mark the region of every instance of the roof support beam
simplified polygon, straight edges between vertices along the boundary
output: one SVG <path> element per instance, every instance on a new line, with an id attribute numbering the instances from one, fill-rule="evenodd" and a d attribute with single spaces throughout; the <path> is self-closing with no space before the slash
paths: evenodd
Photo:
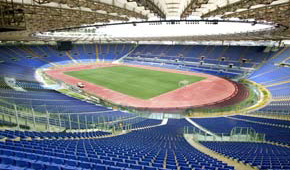
<path id="1" fill-rule="evenodd" d="M 143 6 L 144 8 L 149 10 L 156 15 L 161 18 L 165 19 L 166 17 L 165 13 L 164 13 L 160 7 L 151 0 L 127 0 L 127 2 L 136 2 L 137 4 L 137 6 Z"/>
<path id="2" fill-rule="evenodd" d="M 183 11 L 180 16 L 180 18 L 185 18 L 189 16 L 192 12 L 199 8 L 201 8 L 202 4 L 207 4 L 209 0 L 191 0 L 188 5 L 187 5 Z"/>
<path id="3" fill-rule="evenodd" d="M 263 5 L 268 5 L 277 0 L 241 0 L 234 3 L 228 4 L 222 7 L 218 7 L 217 9 L 210 11 L 207 13 L 202 15 L 202 17 L 207 17 L 219 15 L 222 15 L 227 12 L 233 12 L 239 9 L 249 9 L 253 6 L 262 4 Z"/>

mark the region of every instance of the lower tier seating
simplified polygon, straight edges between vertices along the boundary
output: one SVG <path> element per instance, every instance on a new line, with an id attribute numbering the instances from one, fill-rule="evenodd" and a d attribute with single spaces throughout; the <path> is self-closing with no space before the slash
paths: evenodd
<path id="1" fill-rule="evenodd" d="M 188 121 L 184 120 L 169 120 L 167 125 L 135 131 L 127 134 L 114 137 L 97 139 L 63 140 L 52 140 L 12 141 L 0 142 L 0 168 L 5 169 L 25 169 L 23 168 L 34 169 L 63 170 L 80 169 L 114 170 L 129 169 L 140 169 L 149 170 L 178 169 L 184 170 L 197 169 L 220 170 L 230 170 L 234 168 L 195 149 L 182 137 L 183 127 L 192 125 L 187 122 Z"/>
<path id="2" fill-rule="evenodd" d="M 218 117 L 216 118 L 199 118 L 191 119 L 195 122 L 207 129 L 215 133 L 225 133 L 229 134 L 233 128 L 238 127 L 250 127 L 254 129 L 257 133 L 265 133 L 266 137 L 266 140 L 269 141 L 283 144 L 290 145 L 290 135 L 289 137 L 290 132 L 290 128 L 280 127 L 269 125 L 261 124 L 245 121 L 227 118 L 228 117 Z"/>
<path id="3" fill-rule="evenodd" d="M 214 151 L 242 162 L 256 167 L 261 170 L 272 169 L 290 169 L 290 148 L 283 147 L 264 143 L 259 143 L 239 142 L 202 142 L 203 145 Z"/>

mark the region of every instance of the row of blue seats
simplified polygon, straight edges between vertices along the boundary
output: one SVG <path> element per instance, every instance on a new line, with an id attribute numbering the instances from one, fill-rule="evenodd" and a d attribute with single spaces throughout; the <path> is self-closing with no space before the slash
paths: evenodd
<path id="1" fill-rule="evenodd" d="M 224 70 L 222 71 L 219 69 L 199 67 L 200 66 L 193 66 L 176 64 L 169 63 L 171 64 L 166 63 L 150 62 L 142 62 L 125 59 L 124 61 L 128 64 L 146 65 L 165 68 L 182 70 L 187 71 L 199 72 L 213 75 L 220 76 L 220 77 L 233 78 L 243 72 L 237 73 L 231 71 L 233 70 Z"/>
<path id="2" fill-rule="evenodd" d="M 256 117 L 248 116 L 240 115 L 236 115 L 231 117 L 242 119 L 254 121 L 265 123 L 273 124 L 281 126 L 282 125 L 290 126 L 290 121 L 286 120 L 272 119 L 266 118 Z"/>
<path id="3" fill-rule="evenodd" d="M 238 61 L 236 60 L 247 59 L 251 61 L 251 62 L 255 62 L 259 63 L 268 58 L 270 54 L 266 54 L 262 51 L 264 51 L 264 47 L 260 46 L 218 46 L 196 45 L 143 45 L 139 45 L 132 54 L 137 56 L 142 54 L 149 55 L 170 56 L 176 57 L 177 56 L 199 58 L 203 56 L 208 59 L 214 59 L 223 57 L 227 60 Z"/>
<path id="4" fill-rule="evenodd" d="M 84 132 L 45 132 L 29 131 L 5 130 L 1 130 L 0 132 L 0 136 L 14 139 L 14 138 L 18 137 L 22 138 L 26 138 L 30 137 L 31 138 L 82 138 L 97 137 L 102 136 L 109 135 L 112 133 L 100 131 Z"/>
<path id="5" fill-rule="evenodd" d="M 202 61 L 205 64 L 211 64 L 222 65 L 226 65 L 226 66 L 231 64 L 232 66 L 241 67 L 246 67 L 250 68 L 255 66 L 257 64 L 255 63 L 244 63 L 240 61 L 236 60 L 229 60 L 223 61 L 219 58 L 213 59 L 204 59 L 189 57 L 168 56 L 164 57 L 164 56 L 157 55 L 139 54 L 137 55 L 131 54 L 128 59 L 132 59 L 138 61 L 142 61 L 161 62 L 166 62 L 164 63 L 173 62 L 183 63 L 190 62 L 196 62 L 198 63 Z"/>

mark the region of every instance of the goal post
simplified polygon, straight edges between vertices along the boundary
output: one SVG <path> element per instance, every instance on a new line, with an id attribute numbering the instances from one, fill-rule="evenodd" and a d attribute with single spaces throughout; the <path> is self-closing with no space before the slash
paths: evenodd
<path id="1" fill-rule="evenodd" d="M 183 87 L 189 85 L 191 83 L 187 80 L 182 80 L 178 82 L 178 86 L 180 87 Z"/>

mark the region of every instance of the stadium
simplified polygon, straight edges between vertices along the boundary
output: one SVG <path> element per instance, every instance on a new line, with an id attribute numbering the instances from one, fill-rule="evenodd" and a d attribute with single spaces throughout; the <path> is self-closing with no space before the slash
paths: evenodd
<path id="1" fill-rule="evenodd" d="M 0 0 L 0 1 L 0 170 L 11 170 L 166 170 L 290 170 L 290 0 Z"/>

